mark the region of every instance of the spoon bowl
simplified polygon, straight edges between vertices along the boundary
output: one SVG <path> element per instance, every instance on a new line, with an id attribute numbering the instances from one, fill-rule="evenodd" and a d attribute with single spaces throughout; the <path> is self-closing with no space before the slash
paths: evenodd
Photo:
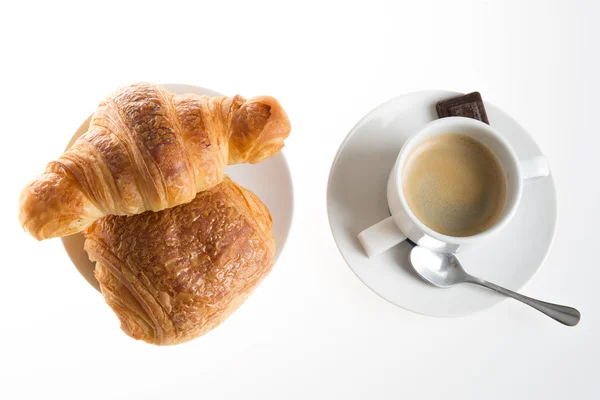
<path id="1" fill-rule="evenodd" d="M 414 269 L 422 278 L 435 286 L 443 288 L 449 288 L 459 283 L 465 282 L 468 276 L 460 263 L 454 254 L 450 253 L 439 253 L 431 251 L 419 246 L 415 246 L 410 253 L 410 261 Z"/>

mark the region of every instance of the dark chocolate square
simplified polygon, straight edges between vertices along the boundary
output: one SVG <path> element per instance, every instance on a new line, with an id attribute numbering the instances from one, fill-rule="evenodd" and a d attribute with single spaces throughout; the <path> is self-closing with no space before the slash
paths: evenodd
<path id="1" fill-rule="evenodd" d="M 438 102 L 436 106 L 438 116 L 441 118 L 453 116 L 458 116 L 476 119 L 489 125 L 489 122 L 482 98 L 479 92 L 473 92 L 466 95 L 456 97 Z"/>

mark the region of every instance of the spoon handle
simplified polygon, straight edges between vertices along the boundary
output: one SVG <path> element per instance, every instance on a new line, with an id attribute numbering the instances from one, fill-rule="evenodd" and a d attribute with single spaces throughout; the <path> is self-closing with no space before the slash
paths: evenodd
<path id="1" fill-rule="evenodd" d="M 580 312 L 574 308 L 566 306 L 554 304 L 534 299 L 520 294 L 479 278 L 470 276 L 466 282 L 477 284 L 513 298 L 522 302 L 534 308 L 561 323 L 568 326 L 573 326 L 577 325 L 581 317 Z"/>

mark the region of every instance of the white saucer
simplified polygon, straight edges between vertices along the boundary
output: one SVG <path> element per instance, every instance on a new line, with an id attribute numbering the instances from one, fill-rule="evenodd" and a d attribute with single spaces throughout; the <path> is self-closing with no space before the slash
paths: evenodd
<path id="1" fill-rule="evenodd" d="M 287 161 L 282 151 L 272 157 L 255 165 L 246 164 L 227 167 L 226 172 L 233 180 L 242 186 L 253 191 L 269 208 L 273 221 L 273 233 L 276 243 L 276 260 L 279 256 L 285 245 L 292 222 L 293 210 L 293 183 Z M 61 238 L 66 251 L 75 266 L 86 280 L 95 288 L 100 289 L 93 273 L 94 265 L 88 258 L 87 254 L 83 249 L 84 239 L 82 233 Z M 190 85 L 174 84 L 164 84 L 163 87 L 171 92 L 179 94 L 186 93 L 194 93 L 211 96 L 224 96 L 217 92 L 207 89 Z M 68 149 L 76 139 L 87 131 L 91 115 L 79 128 L 73 136 L 67 147 Z"/>
<path id="2" fill-rule="evenodd" d="M 502 301 L 505 297 L 480 287 L 465 284 L 448 289 L 435 288 L 416 275 L 409 263 L 408 257 L 412 244 L 405 242 L 385 253 L 371 259 L 367 258 L 357 239 L 358 232 L 390 216 L 386 199 L 386 186 L 389 173 L 404 142 L 423 125 L 438 117 L 435 108 L 436 102 L 461 94 L 447 91 L 422 91 L 397 97 L 381 105 L 366 115 L 351 131 L 343 142 L 333 163 L 328 183 L 327 204 L 330 226 L 338 248 L 348 265 L 362 282 L 380 296 L 398 306 L 421 314 L 443 317 L 463 316 L 491 307 Z M 518 290 L 525 285 L 542 265 L 551 245 L 556 226 L 557 204 L 553 177 L 548 177 L 525 185 L 522 201 L 515 216 L 506 228 L 486 241 L 460 253 L 459 258 L 467 271 L 475 275 L 514 290 Z M 541 151 L 530 135 L 512 118 L 494 105 L 485 102 L 490 124 L 506 137 L 521 159 L 539 155 Z"/>

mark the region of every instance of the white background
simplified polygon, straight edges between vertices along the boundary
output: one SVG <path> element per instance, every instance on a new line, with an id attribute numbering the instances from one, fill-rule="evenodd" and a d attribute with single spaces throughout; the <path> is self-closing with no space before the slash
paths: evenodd
<path id="1" fill-rule="evenodd" d="M 599 399 L 597 376 L 600 345 L 598 230 L 600 121 L 599 3 L 594 1 L 368 1 L 358 3 L 227 1 L 195 2 L 185 5 L 170 1 L 129 4 L 98 1 L 73 4 L 13 2 L 0 5 L 0 90 L 2 195 L 0 199 L 1 270 L 0 278 L 0 398 L 122 399 L 197 398 L 207 399 L 424 398 Z M 71 134 L 109 92 L 120 85 L 137 81 L 188 83 L 245 96 L 268 94 L 277 97 L 287 110 L 294 127 L 285 150 L 294 177 L 296 213 L 288 245 L 271 274 L 242 308 L 216 330 L 188 344 L 161 348 L 134 341 L 120 331 L 118 320 L 99 294 L 86 283 L 71 264 L 58 239 L 38 243 L 21 230 L 17 220 L 17 198 L 22 186 L 61 153 Z M 559 217 L 556 239 L 545 265 L 523 292 L 535 297 L 580 308 L 584 319 L 575 329 L 565 327 L 513 300 L 473 316 L 456 319 L 436 319 L 406 312 L 377 297 L 352 274 L 337 251 L 328 227 L 325 196 L 329 167 L 344 136 L 367 111 L 393 96 L 421 89 L 479 90 L 485 99 L 501 107 L 530 131 L 548 158 L 558 187 Z"/>

